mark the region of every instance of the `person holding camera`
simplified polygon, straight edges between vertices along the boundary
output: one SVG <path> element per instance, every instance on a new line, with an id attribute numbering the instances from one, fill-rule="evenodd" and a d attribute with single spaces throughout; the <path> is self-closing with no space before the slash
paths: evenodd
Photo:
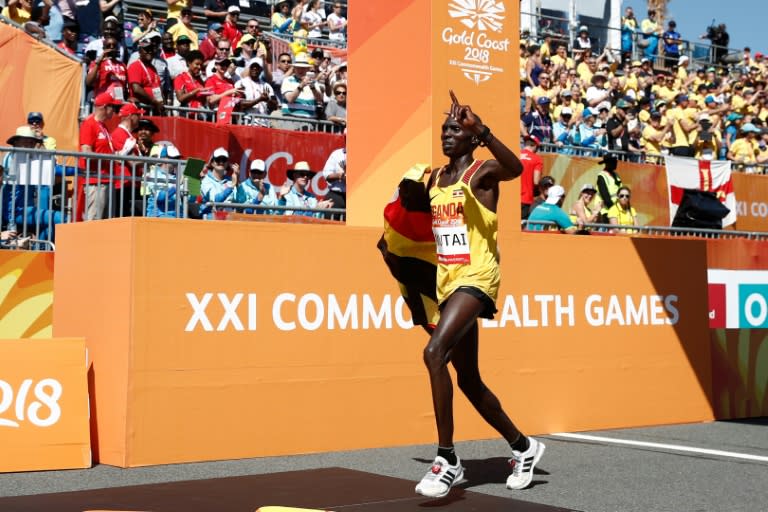
<path id="1" fill-rule="evenodd" d="M 696 159 L 712 160 L 717 159 L 719 149 L 722 143 L 722 136 L 719 130 L 713 126 L 712 121 L 708 113 L 704 112 L 699 114 L 697 118 L 698 126 L 698 132 L 693 144 L 694 155 Z"/>
<path id="2" fill-rule="evenodd" d="M 126 65 L 117 58 L 117 51 L 118 43 L 116 38 L 112 36 L 106 36 L 104 40 L 103 50 L 100 56 L 90 63 L 88 72 L 85 80 L 86 86 L 93 88 L 95 97 L 105 92 L 109 92 L 114 97 L 122 100 L 126 97 L 127 93 L 128 74 Z"/>
<path id="3" fill-rule="evenodd" d="M 324 77 L 320 76 L 319 81 L 309 61 L 307 53 L 297 55 L 293 66 L 294 74 L 286 77 L 283 81 L 281 91 L 284 101 L 282 108 L 282 115 L 313 119 L 318 119 L 318 111 L 322 112 L 324 105 L 324 90 L 322 84 Z"/>

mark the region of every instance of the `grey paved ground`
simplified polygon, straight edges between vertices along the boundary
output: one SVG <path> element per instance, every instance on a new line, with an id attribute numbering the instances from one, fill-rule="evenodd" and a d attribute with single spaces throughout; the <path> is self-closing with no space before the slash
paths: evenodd
<path id="1" fill-rule="evenodd" d="M 463 486 L 472 491 L 590 512 L 637 511 L 691 511 L 768 512 L 768 462 L 644 447 L 636 447 L 541 436 L 548 447 L 530 489 L 512 492 L 505 489 L 507 448 L 502 441 L 481 441 L 461 443 L 456 447 L 463 460 L 468 480 Z M 128 469 L 100 465 L 88 470 L 6 474 L 0 476 L 0 496 L 24 495 L 174 481 L 269 473 L 311 468 L 344 467 L 418 481 L 433 456 L 434 446 L 411 446 L 399 448 L 327 453 L 303 456 L 241 460 Z M 620 439 L 678 445 L 768 457 L 768 418 L 738 422 L 723 422 L 595 432 L 587 434 Z"/>

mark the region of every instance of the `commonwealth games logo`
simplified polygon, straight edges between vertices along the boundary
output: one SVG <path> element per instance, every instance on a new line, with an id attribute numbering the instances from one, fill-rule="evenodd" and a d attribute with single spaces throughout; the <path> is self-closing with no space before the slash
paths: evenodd
<path id="1" fill-rule="evenodd" d="M 493 0 L 453 0 L 449 5 L 449 15 L 453 18 L 458 18 L 461 23 L 471 29 L 477 28 L 478 30 L 483 31 L 489 30 L 495 32 L 501 31 L 504 18 L 503 14 L 505 10 L 503 2 L 497 2 Z"/>

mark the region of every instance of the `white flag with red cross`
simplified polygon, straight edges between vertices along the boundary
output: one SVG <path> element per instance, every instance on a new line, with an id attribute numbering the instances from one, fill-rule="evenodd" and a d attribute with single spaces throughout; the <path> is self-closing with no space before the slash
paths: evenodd
<path id="1" fill-rule="evenodd" d="M 665 156 L 665 162 L 669 195 L 669 203 L 670 225 L 672 224 L 684 194 L 685 189 L 691 189 L 712 192 L 731 212 L 722 220 L 723 228 L 736 222 L 736 201 L 731 173 L 731 162 L 726 160 L 699 160 L 692 158 Z"/>

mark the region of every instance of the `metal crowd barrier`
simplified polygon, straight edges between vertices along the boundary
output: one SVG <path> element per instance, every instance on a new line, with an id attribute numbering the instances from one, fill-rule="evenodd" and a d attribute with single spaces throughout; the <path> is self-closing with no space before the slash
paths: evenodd
<path id="1" fill-rule="evenodd" d="M 330 121 L 295 117 L 282 115 L 279 109 L 272 115 L 265 115 L 242 112 L 232 112 L 232 124 L 239 125 L 268 127 L 287 130 L 308 131 L 326 133 L 341 133 L 344 127 Z M 216 122 L 217 111 L 211 109 L 201 108 L 193 108 L 178 106 L 166 106 L 165 110 L 180 117 L 210 122 Z"/>
<path id="2" fill-rule="evenodd" d="M 227 218 L 227 215 L 216 215 L 219 214 L 233 212 L 259 216 L 265 215 L 276 216 L 281 216 L 278 220 L 288 222 L 311 221 L 320 219 L 341 222 L 346 221 L 346 210 L 337 208 L 302 208 L 294 206 L 266 206 L 243 203 L 217 202 L 210 202 L 202 204 L 213 209 L 213 218 L 218 219 Z M 289 217 L 303 217 L 306 219 L 289 219 Z M 244 217 L 236 217 L 241 220 Z"/>
<path id="3" fill-rule="evenodd" d="M 546 37 L 550 37 L 556 42 L 565 42 L 569 49 L 569 56 L 573 58 L 572 48 L 580 23 L 572 24 L 570 19 L 536 13 L 520 12 L 522 19 L 529 18 L 535 20 L 537 28 L 531 33 L 542 41 Z M 721 53 L 729 57 L 741 54 L 741 49 L 728 48 L 703 42 L 682 39 L 680 54 L 688 56 L 691 64 L 724 68 L 727 64 L 715 61 L 714 57 L 717 53 Z M 641 60 L 644 56 L 644 49 L 638 43 L 645 39 L 640 27 L 642 19 L 638 19 L 636 32 L 632 36 L 632 60 Z M 621 47 L 617 48 L 608 46 L 606 41 L 602 41 L 600 38 L 590 37 L 593 43 L 593 49 L 598 55 L 605 48 L 617 53 L 621 53 Z M 665 67 L 662 49 L 663 41 L 659 36 L 659 44 L 654 64 L 655 67 Z M 622 33 L 622 29 L 603 25 L 589 24 L 588 28 Z"/>
<path id="4" fill-rule="evenodd" d="M 609 150 L 605 148 L 594 148 L 581 146 L 561 145 L 550 143 L 541 143 L 539 151 L 545 153 L 552 153 L 583 157 L 601 157 L 608 153 L 616 156 L 619 160 L 628 162 L 657 165 L 663 165 L 665 154 L 647 153 L 646 152 L 638 153 L 627 152 L 616 150 Z M 732 171 L 743 172 L 750 174 L 768 174 L 768 164 L 764 163 L 746 163 L 731 161 L 731 167 Z"/>
<path id="5" fill-rule="evenodd" d="M 3 173 L 0 189 L 0 211 L 2 215 L 2 229 L 18 233 L 19 238 L 30 237 L 45 248 L 53 247 L 56 226 L 60 224 L 130 216 L 186 217 L 186 183 L 183 173 L 185 161 L 179 160 L 20 148 L 0 147 L 0 152 L 6 154 L 2 161 Z"/>
<path id="6" fill-rule="evenodd" d="M 636 225 L 626 226 L 592 223 L 584 223 L 581 232 L 585 234 L 591 233 L 607 235 L 615 234 L 663 237 L 721 239 L 742 239 L 762 241 L 768 241 L 768 232 L 755 232 L 724 229 L 722 230 L 698 228 L 658 226 L 640 226 Z M 556 222 L 550 221 L 523 220 L 521 224 L 524 230 L 531 232 L 560 232 Z M 536 226 L 542 229 L 529 229 L 530 226 Z"/>

